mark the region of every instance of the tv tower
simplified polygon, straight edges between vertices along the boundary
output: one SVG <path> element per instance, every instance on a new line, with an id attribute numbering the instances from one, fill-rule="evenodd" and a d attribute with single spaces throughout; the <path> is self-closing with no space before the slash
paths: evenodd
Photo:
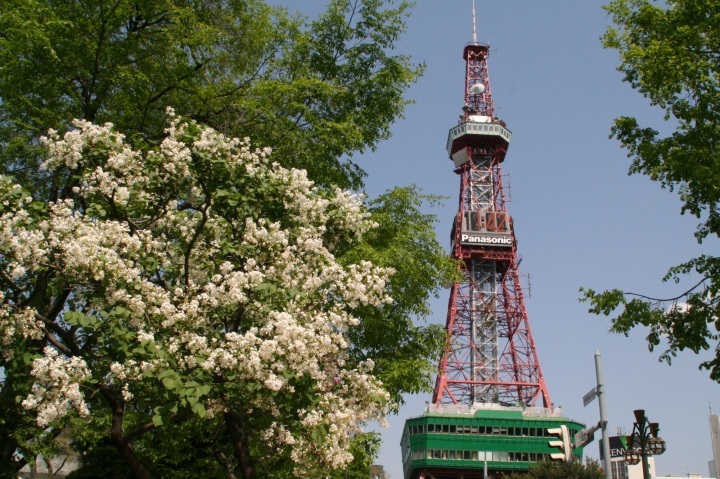
<path id="1" fill-rule="evenodd" d="M 451 256 L 460 261 L 462 279 L 451 287 L 446 326 L 449 335 L 441 361 L 432 402 L 454 404 L 490 403 L 508 405 L 553 407 L 542 374 L 525 307 L 518 271 L 518 254 L 512 219 L 507 210 L 501 167 L 512 137 L 504 122 L 495 117 L 487 65 L 489 45 L 473 42 L 465 46 L 463 56 L 466 65 L 462 114 L 458 125 L 450 130 L 446 148 L 460 179 L 458 210 L 451 233 Z"/>
<path id="2" fill-rule="evenodd" d="M 582 445 L 573 448 L 572 437 L 583 429 L 583 425 L 564 417 L 561 410 L 553 406 L 542 373 L 525 306 L 518 270 L 519 260 L 512 218 L 508 212 L 501 167 L 512 138 L 505 122 L 495 116 L 488 69 L 489 45 L 477 42 L 473 1 L 473 41 L 465 46 L 462 56 L 465 62 L 464 103 L 458 124 L 450 129 L 446 147 L 460 181 L 458 207 L 451 231 L 451 254 L 459 263 L 460 280 L 451 286 L 446 323 L 447 337 L 432 398 L 422 416 L 407 419 L 401 445 L 405 479 L 433 479 L 497 477 L 506 473 L 526 471 L 531 464 L 550 459 L 572 461 L 582 457 Z"/>

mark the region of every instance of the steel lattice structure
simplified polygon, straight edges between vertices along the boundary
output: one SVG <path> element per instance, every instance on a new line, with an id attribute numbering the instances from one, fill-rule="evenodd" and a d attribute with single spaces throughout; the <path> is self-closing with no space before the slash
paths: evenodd
<path id="1" fill-rule="evenodd" d="M 433 398 L 435 404 L 471 405 L 480 403 L 551 408 L 552 404 L 542 375 L 525 307 L 518 271 L 518 256 L 512 220 L 507 211 L 501 169 L 511 137 L 503 122 L 494 117 L 487 65 L 488 45 L 473 42 L 465 47 L 464 56 L 466 63 L 464 112 L 458 125 L 449 131 L 448 152 L 460 177 L 459 206 L 451 234 L 451 255 L 461 262 L 461 280 L 451 287 L 446 326 L 449 335 L 440 364 Z"/>

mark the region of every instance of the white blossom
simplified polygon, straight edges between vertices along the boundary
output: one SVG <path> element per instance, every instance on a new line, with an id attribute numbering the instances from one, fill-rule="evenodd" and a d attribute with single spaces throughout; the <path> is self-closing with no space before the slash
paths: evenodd
<path id="1" fill-rule="evenodd" d="M 388 395 L 372 372 L 372 360 L 351 368 L 347 360 L 347 332 L 360 321 L 355 312 L 361 306 L 379 307 L 387 303 L 386 284 L 393 271 L 365 261 L 344 266 L 333 254 L 340 238 L 353 242 L 373 226 L 359 196 L 346 191 L 320 192 L 303 170 L 287 169 L 269 161 L 270 149 L 253 150 L 247 139 L 229 139 L 208 128 L 192 127 L 169 111 L 170 119 L 165 138 L 156 150 L 137 152 L 108 124 L 100 126 L 80 120 L 63 137 L 52 131 L 42 140 L 49 152 L 42 167 L 51 171 L 61 168 L 76 169 L 81 176 L 72 197 L 48 204 L 47 214 L 35 219 L 26 209 L 29 199 L 17 200 L 12 212 L 0 215 L 0 243 L 4 245 L 4 273 L 19 284 L 41 271 L 49 271 L 74 294 L 64 313 L 72 321 L 73 304 L 83 302 L 88 319 L 106 327 L 103 334 L 127 331 L 117 340 L 128 341 L 127 355 L 115 357 L 92 355 L 92 361 L 48 347 L 33 364 L 34 387 L 22 406 L 37 413 L 37 424 L 45 426 L 73 411 L 82 416 L 89 414 L 88 404 L 97 393 L 89 379 L 113 389 L 126 403 L 159 388 L 167 388 L 166 396 L 182 405 L 185 398 L 174 389 L 191 382 L 210 386 L 210 392 L 200 397 L 210 418 L 235 405 L 215 390 L 217 380 L 249 385 L 245 407 L 275 420 L 260 436 L 269 447 L 289 450 L 299 477 L 312 477 L 317 470 L 342 467 L 352 460 L 348 445 L 365 421 L 381 420 L 387 412 Z M 221 209 L 222 195 L 200 186 L 195 158 L 215 158 L 238 183 L 263 184 L 266 191 L 253 199 L 256 215 L 243 203 L 236 218 Z M 0 293 L 0 323 L 3 345 L 14 337 L 41 338 L 45 334 L 34 309 L 20 309 Z M 302 383 L 317 405 L 288 414 L 286 401 Z M 282 215 L 266 216 L 263 208 L 269 203 L 284 208 Z M 114 212 L 111 220 L 87 206 L 95 204 Z M 14 185 L 0 183 L 0 195 Z M 181 377 L 181 384 L 159 377 Z M 167 191 L 177 192 L 171 199 L 161 196 Z"/>
<path id="2" fill-rule="evenodd" d="M 89 412 L 83 395 L 80 390 L 80 383 L 91 375 L 84 360 L 77 357 L 66 358 L 62 356 L 52 347 L 46 347 L 44 351 L 45 356 L 34 360 L 31 374 L 36 378 L 37 382 L 33 385 L 31 394 L 22 403 L 24 408 L 37 410 L 37 422 L 39 426 L 44 427 L 66 414 L 68 409 L 72 407 L 82 416 L 87 416 Z"/>

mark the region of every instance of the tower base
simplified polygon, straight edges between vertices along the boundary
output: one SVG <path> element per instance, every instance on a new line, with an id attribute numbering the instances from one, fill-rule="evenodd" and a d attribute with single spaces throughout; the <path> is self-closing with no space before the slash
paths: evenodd
<path id="1" fill-rule="evenodd" d="M 506 407 L 493 404 L 477 404 L 470 406 L 430 404 L 422 416 L 407 419 L 401 443 L 405 479 L 464 479 L 500 477 L 509 473 L 527 471 L 532 464 L 551 459 L 550 455 L 559 452 L 556 447 L 551 447 L 549 442 L 558 439 L 547 431 L 565 425 L 572 436 L 584 428 L 582 424 L 564 417 L 560 409 Z M 572 451 L 575 460 L 582 460 L 582 447 Z"/>

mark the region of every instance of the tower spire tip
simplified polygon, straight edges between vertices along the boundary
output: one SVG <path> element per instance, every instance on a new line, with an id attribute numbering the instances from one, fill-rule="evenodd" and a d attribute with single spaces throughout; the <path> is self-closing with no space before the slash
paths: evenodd
<path id="1" fill-rule="evenodd" d="M 475 0 L 472 0 L 472 8 L 473 28 L 473 43 L 477 43 L 476 19 L 475 6 Z"/>

